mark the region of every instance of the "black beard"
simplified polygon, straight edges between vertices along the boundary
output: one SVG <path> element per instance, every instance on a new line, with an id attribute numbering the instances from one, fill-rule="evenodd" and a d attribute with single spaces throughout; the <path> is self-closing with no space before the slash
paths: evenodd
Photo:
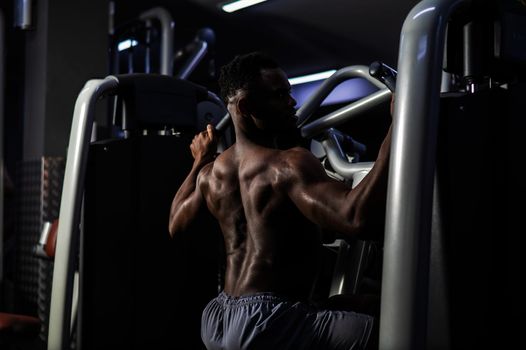
<path id="1" fill-rule="evenodd" d="M 301 132 L 299 128 L 293 128 L 276 134 L 274 138 L 274 147 L 277 149 L 284 150 L 289 149 L 294 147 L 298 147 L 309 148 L 310 142 L 306 139 L 301 136 Z"/>

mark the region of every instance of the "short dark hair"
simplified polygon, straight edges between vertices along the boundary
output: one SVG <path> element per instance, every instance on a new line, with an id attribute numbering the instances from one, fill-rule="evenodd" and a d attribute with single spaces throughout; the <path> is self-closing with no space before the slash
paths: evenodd
<path id="1" fill-rule="evenodd" d="M 219 83 L 221 97 L 226 102 L 228 102 L 228 98 L 236 94 L 236 91 L 240 89 L 249 89 L 250 85 L 254 83 L 259 78 L 261 69 L 267 69 L 280 68 L 277 62 L 265 53 L 257 51 L 242 55 L 238 55 L 230 62 L 221 68 L 218 84 Z"/>

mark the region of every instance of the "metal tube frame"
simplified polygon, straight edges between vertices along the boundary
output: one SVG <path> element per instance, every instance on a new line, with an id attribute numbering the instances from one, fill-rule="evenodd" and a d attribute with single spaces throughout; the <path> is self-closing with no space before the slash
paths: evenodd
<path id="1" fill-rule="evenodd" d="M 398 64 L 397 89 L 395 98 L 392 145 L 388 186 L 382 284 L 380 328 L 380 350 L 407 350 L 424 349 L 426 345 L 426 329 L 428 290 L 431 217 L 439 109 L 439 97 L 447 21 L 459 5 L 470 0 L 424 0 L 416 5 L 407 16 L 402 28 Z"/>
<path id="2" fill-rule="evenodd" d="M 364 65 L 356 65 L 352 66 L 346 67 L 340 69 L 324 81 L 314 94 L 312 94 L 308 100 L 297 110 L 298 122 L 298 126 L 301 127 L 307 122 L 314 112 L 321 104 L 326 97 L 333 91 L 336 86 L 343 82 L 352 78 L 360 77 L 365 79 L 380 89 L 386 88 L 384 84 L 383 84 L 375 78 L 370 76 L 368 67 Z"/>
<path id="3" fill-rule="evenodd" d="M 79 223 L 87 162 L 88 151 L 95 112 L 95 106 L 98 99 L 104 95 L 113 93 L 118 88 L 118 79 L 112 76 L 102 79 L 89 80 L 84 86 L 76 100 L 67 155 L 60 209 L 53 277 L 49 323 L 48 344 L 48 350 L 67 349 L 69 345 L 75 254 L 77 252 Z"/>
<path id="4" fill-rule="evenodd" d="M 170 13 L 165 9 L 161 7 L 155 7 L 140 14 L 139 19 L 145 21 L 156 19 L 161 23 L 161 43 L 160 66 L 160 74 L 172 76 L 173 72 L 172 60 L 174 40 L 174 22 Z"/>
<path id="5" fill-rule="evenodd" d="M 390 99 L 392 93 L 385 85 L 369 74 L 369 67 L 362 65 L 356 65 L 343 68 L 339 70 L 323 82 L 316 92 L 312 94 L 306 102 L 297 112 L 298 120 L 298 125 L 301 129 L 302 138 L 312 138 L 323 133 L 321 144 L 325 151 L 328 161 L 337 173 L 344 178 L 350 180 L 361 180 L 373 166 L 374 162 L 366 162 L 350 163 L 339 145 L 338 139 L 331 128 L 338 126 L 348 121 L 367 110 Z M 380 89 L 380 90 L 373 93 L 310 123 L 306 124 L 308 120 L 314 112 L 335 87 L 344 81 L 356 77 L 364 78 Z"/>
<path id="6" fill-rule="evenodd" d="M 353 118 L 374 107 L 389 100 L 392 94 L 390 90 L 384 87 L 384 88 L 354 102 L 337 110 L 306 125 L 301 128 L 301 135 L 306 138 L 311 138 L 319 134 L 328 128 L 338 126 L 352 120 Z"/>
<path id="7" fill-rule="evenodd" d="M 359 181 L 369 172 L 375 162 L 366 162 L 350 163 L 344 153 L 332 128 L 347 122 L 356 116 L 390 99 L 392 93 L 385 85 L 369 74 L 369 67 L 362 65 L 356 65 L 354 66 L 344 67 L 325 80 L 315 93 L 313 93 L 303 106 L 297 111 L 298 121 L 298 125 L 301 129 L 302 138 L 312 138 L 323 133 L 321 144 L 325 151 L 328 161 L 337 173 L 344 178 L 354 182 Z M 333 90 L 337 86 L 342 82 L 355 77 L 364 78 L 381 90 L 373 93 L 310 123 L 306 124 L 308 120 L 323 101 Z"/>
<path id="8" fill-rule="evenodd" d="M 208 43 L 204 41 L 200 40 L 197 43 L 197 48 L 189 59 L 185 63 L 184 65 L 177 74 L 176 77 L 182 79 L 187 79 L 204 57 L 206 55 L 208 48 Z"/>
<path id="9" fill-rule="evenodd" d="M 4 136 L 4 34 L 4 25 L 5 25 L 3 13 L 0 9 L 0 285 L 2 285 L 4 268 L 4 258 L 3 254 L 4 250 L 3 244 L 4 240 L 4 184 L 4 152 L 3 148 Z"/>
<path id="10" fill-rule="evenodd" d="M 32 28 L 33 23 L 32 19 L 33 5 L 33 0 L 14 0 L 14 9 L 15 15 L 14 22 L 14 26 L 23 30 L 27 30 Z"/>
<path id="11" fill-rule="evenodd" d="M 362 173 L 368 173 L 374 164 L 374 162 L 364 162 L 350 163 L 340 145 L 337 137 L 331 129 L 326 132 L 326 137 L 321 143 L 327 155 L 327 159 L 335 171 L 344 178 L 349 180 L 353 180 L 353 187 L 357 183 L 354 178 L 356 175 L 360 175 Z"/>
<path id="12" fill-rule="evenodd" d="M 96 102 L 103 96 L 117 93 L 119 82 L 116 77 L 111 75 L 103 79 L 94 79 L 87 82 L 77 98 L 74 110 L 66 163 L 60 208 L 55 258 L 49 323 L 48 344 L 48 350 L 66 349 L 69 345 L 69 338 L 72 325 L 72 316 L 76 314 L 77 306 L 74 278 L 75 256 L 79 242 L 81 213 L 88 153 L 94 119 Z M 226 110 L 223 101 L 216 95 L 209 91 L 205 100 L 213 103 Z"/>

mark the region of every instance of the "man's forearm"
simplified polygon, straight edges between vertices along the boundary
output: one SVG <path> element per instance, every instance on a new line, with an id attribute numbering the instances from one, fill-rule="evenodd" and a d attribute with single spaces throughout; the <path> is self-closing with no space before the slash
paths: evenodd
<path id="1" fill-rule="evenodd" d="M 360 229 L 359 236 L 366 238 L 364 235 L 370 237 L 371 233 L 376 236 L 374 232 L 383 227 L 385 212 L 385 207 L 389 169 L 391 145 L 391 133 L 392 127 L 390 127 L 386 136 L 381 146 L 376 160 L 373 167 L 367 176 L 350 192 L 352 207 L 351 212 L 355 213 L 357 219 L 360 224 Z"/>

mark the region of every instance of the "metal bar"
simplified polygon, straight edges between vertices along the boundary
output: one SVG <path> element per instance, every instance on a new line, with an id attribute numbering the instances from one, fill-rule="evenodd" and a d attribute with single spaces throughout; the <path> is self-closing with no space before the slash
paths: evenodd
<path id="1" fill-rule="evenodd" d="M 231 122 L 231 117 L 229 113 L 227 112 L 220 120 L 215 126 L 218 131 L 222 133 L 223 132 L 224 132 Z"/>
<path id="2" fill-rule="evenodd" d="M 161 43 L 160 66 L 161 74 L 172 76 L 173 74 L 172 58 L 173 54 L 174 36 L 174 23 L 171 14 L 165 9 L 161 7 L 156 7 L 140 14 L 139 19 L 145 21 L 152 19 L 160 20 L 161 26 Z"/>
<path id="3" fill-rule="evenodd" d="M 380 324 L 380 350 L 402 350 L 425 349 L 429 267 L 429 246 L 431 222 L 432 198 L 439 110 L 439 97 L 445 37 L 447 22 L 453 11 L 466 0 L 424 0 L 416 5 L 407 16 L 402 28 L 398 64 L 397 88 L 393 121 L 393 134 L 387 200 Z"/>
<path id="4" fill-rule="evenodd" d="M 196 44 L 197 46 L 195 50 L 185 63 L 185 64 L 180 70 L 177 74 L 177 77 L 181 79 L 187 79 L 204 57 L 206 55 L 208 47 L 208 43 L 204 41 L 198 41 Z"/>
<path id="5" fill-rule="evenodd" d="M 145 47 L 145 73 L 151 73 L 151 39 L 152 25 L 150 20 L 146 21 L 146 22 Z"/>
<path id="6" fill-rule="evenodd" d="M 3 233 L 4 225 L 4 214 L 3 216 L 4 208 L 4 177 L 5 179 L 4 170 L 4 152 L 3 148 L 4 138 L 4 25 L 5 25 L 3 13 L 0 9 L 0 284 L 2 286 L 4 266 L 4 259 L 3 255 L 4 249 L 3 245 L 4 239 L 4 231 Z"/>
<path id="7" fill-rule="evenodd" d="M 380 89 L 386 88 L 384 84 L 369 75 L 369 67 L 362 65 L 357 65 L 341 68 L 323 82 L 316 92 L 310 96 L 308 100 L 297 110 L 298 122 L 298 126 L 303 126 L 308 120 L 323 101 L 334 89 L 337 86 L 342 82 L 353 78 L 360 77 L 365 79 Z"/>
<path id="8" fill-rule="evenodd" d="M 214 92 L 208 91 L 207 100 L 217 105 L 222 108 L 225 112 L 224 116 L 219 120 L 215 126 L 216 130 L 220 133 L 224 133 L 227 128 L 231 123 L 231 117 L 222 99 L 218 97 Z"/>
<path id="9" fill-rule="evenodd" d="M 89 80 L 81 91 L 76 101 L 70 135 L 60 207 L 59 219 L 53 277 L 49 323 L 48 344 L 48 350 L 61 350 L 69 347 L 70 327 L 75 260 L 75 256 L 79 235 L 79 223 L 82 197 L 83 193 L 88 151 L 95 111 L 95 105 L 98 99 L 105 94 L 115 91 L 118 85 L 118 80 L 112 76 L 102 79 Z"/>
<path id="10" fill-rule="evenodd" d="M 15 0 L 14 7 L 14 26 L 23 30 L 27 30 L 32 28 L 33 24 L 32 18 L 33 6 L 33 0 Z"/>
<path id="11" fill-rule="evenodd" d="M 355 176 L 361 173 L 368 173 L 371 169 L 375 162 L 366 162 L 350 163 L 341 149 L 336 138 L 331 135 L 327 135 L 329 136 L 324 140 L 321 143 L 326 152 L 328 161 L 336 172 L 344 178 L 349 180 L 353 180 L 353 187 L 356 185 L 354 179 Z"/>
<path id="12" fill-rule="evenodd" d="M 335 127 L 345 123 L 357 116 L 380 104 L 385 102 L 391 98 L 391 91 L 384 87 L 384 88 L 348 105 L 337 110 L 306 125 L 301 128 L 301 133 L 304 138 L 311 138 L 331 127 Z"/>
<path id="13" fill-rule="evenodd" d="M 220 98 L 214 93 L 210 91 L 208 91 L 207 94 L 207 101 L 211 102 L 222 108 L 226 113 L 227 111 L 227 109 L 222 99 Z"/>

